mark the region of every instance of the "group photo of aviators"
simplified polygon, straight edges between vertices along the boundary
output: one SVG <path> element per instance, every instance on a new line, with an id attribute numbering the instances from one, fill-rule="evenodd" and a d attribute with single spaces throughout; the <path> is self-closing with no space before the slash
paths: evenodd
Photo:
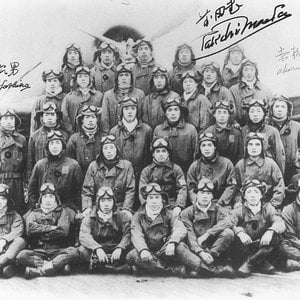
<path id="1" fill-rule="evenodd" d="M 271 275 L 280 272 L 300 271 L 300 123 L 293 119 L 293 102 L 287 96 L 274 94 L 260 79 L 260 68 L 255 57 L 248 57 L 247 51 L 240 42 L 224 51 L 223 65 L 211 59 L 195 60 L 194 48 L 188 42 L 177 45 L 175 52 L 170 54 L 174 59 L 171 70 L 156 62 L 152 41 L 143 38 L 132 42 L 131 57 L 122 60 L 115 46 L 107 42 L 100 42 L 94 54 L 92 66 L 85 63 L 81 45 L 74 43 L 66 45 L 60 68 L 44 69 L 40 75 L 44 83 L 44 94 L 37 97 L 31 111 L 30 123 L 24 135 L 19 132 L 23 120 L 13 108 L 1 106 L 0 123 L 0 272 L 3 279 L 17 276 L 27 278 L 80 274 L 127 274 L 131 276 L 171 276 L 187 278 L 242 278 L 250 276 L 253 272 Z"/>

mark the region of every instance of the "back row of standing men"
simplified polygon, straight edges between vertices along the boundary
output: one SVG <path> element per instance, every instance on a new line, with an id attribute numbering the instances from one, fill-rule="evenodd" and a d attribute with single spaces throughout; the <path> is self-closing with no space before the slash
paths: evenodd
<path id="1" fill-rule="evenodd" d="M 231 208 L 241 206 L 242 200 L 239 188 L 249 180 L 257 179 L 267 187 L 263 197 L 263 202 L 269 202 L 278 210 L 291 199 L 286 196 L 285 185 L 291 187 L 287 190 L 292 194 L 298 187 L 298 155 L 300 124 L 291 120 L 292 104 L 285 96 L 273 97 L 269 90 L 262 85 L 258 78 L 258 69 L 255 63 L 245 57 L 243 49 L 237 45 L 230 48 L 222 71 L 216 62 L 207 62 L 198 67 L 195 63 L 192 48 L 185 43 L 177 48 L 172 70 L 168 72 L 165 68 L 156 64 L 152 54 L 153 49 L 150 41 L 140 40 L 135 44 L 136 61 L 135 65 L 123 64 L 115 65 L 116 52 L 113 46 L 103 42 L 95 53 L 94 66 L 90 69 L 84 65 L 79 47 L 73 44 L 67 48 L 61 71 L 50 70 L 43 72 L 46 94 L 37 99 L 32 113 L 31 130 L 28 146 L 25 138 L 16 131 L 21 121 L 13 111 L 8 110 L 1 115 L 1 155 L 0 180 L 9 186 L 18 212 L 22 214 L 38 206 L 41 186 L 46 183 L 53 183 L 61 202 L 66 207 L 72 222 L 91 213 L 99 188 L 106 186 L 111 187 L 117 207 L 131 218 L 132 214 L 146 199 L 141 190 L 150 183 L 157 182 L 168 196 L 167 207 L 172 209 L 176 217 L 190 203 L 195 203 L 199 181 L 205 178 L 213 183 L 214 197 L 221 207 Z M 24 183 L 28 191 L 28 201 L 24 202 Z M 289 183 L 296 183 L 293 188 Z"/>

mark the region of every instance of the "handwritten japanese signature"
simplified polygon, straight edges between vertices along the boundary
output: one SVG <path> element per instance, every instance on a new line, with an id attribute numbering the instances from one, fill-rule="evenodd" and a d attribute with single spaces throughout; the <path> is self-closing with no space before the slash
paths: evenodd
<path id="1" fill-rule="evenodd" d="M 300 70 L 300 66 L 296 66 L 295 64 L 300 62 L 300 53 L 299 48 L 293 45 L 292 47 L 288 48 L 287 48 L 280 46 L 278 51 L 276 53 L 275 57 L 277 58 L 280 63 L 284 62 L 284 65 L 279 68 L 277 72 L 277 75 L 288 73 L 288 72 Z"/>
<path id="2" fill-rule="evenodd" d="M 12 62 L 8 63 L 10 64 L 0 64 L 0 91 L 3 90 L 8 90 L 12 88 L 16 89 L 20 89 L 21 92 L 31 87 L 28 83 L 24 83 L 23 84 L 22 79 L 14 80 L 8 80 L 12 78 L 13 78 L 19 73 L 19 69 L 20 63 L 16 61 Z M 5 78 L 2 80 L 1 76 Z"/>
<path id="3" fill-rule="evenodd" d="M 207 28 L 211 26 L 209 31 L 197 37 L 197 39 L 201 38 L 201 52 L 213 49 L 213 51 L 196 58 L 194 59 L 196 60 L 211 56 L 224 50 L 257 33 L 262 30 L 283 20 L 292 16 L 293 15 L 285 10 L 285 4 L 279 4 L 274 7 L 272 15 L 268 17 L 256 20 L 251 20 L 245 15 L 235 15 L 240 11 L 244 4 L 239 4 L 234 0 L 229 0 L 226 5 L 218 7 L 214 12 L 208 10 L 202 15 L 199 14 L 199 19 L 195 22 L 198 26 L 202 25 L 203 28 Z"/>

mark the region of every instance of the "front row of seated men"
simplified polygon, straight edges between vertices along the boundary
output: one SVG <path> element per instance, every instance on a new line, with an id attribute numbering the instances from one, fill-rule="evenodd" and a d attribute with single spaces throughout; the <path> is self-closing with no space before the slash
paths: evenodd
<path id="1" fill-rule="evenodd" d="M 115 272 L 131 272 L 136 275 L 153 274 L 196 277 L 213 276 L 231 277 L 239 275 L 245 277 L 256 271 L 269 274 L 274 273 L 275 268 L 286 271 L 300 270 L 300 184 L 298 188 L 298 194 L 295 201 L 283 208 L 282 215 L 270 204 L 262 201 L 266 188 L 259 180 L 247 180 L 241 190 L 243 202 L 232 210 L 219 206 L 214 198 L 214 184 L 206 178 L 201 178 L 195 191 L 197 196 L 193 204 L 185 209 L 177 217 L 165 205 L 167 196 L 156 182 L 145 185 L 141 191 L 146 200 L 132 218 L 123 211 L 116 209 L 116 201 L 112 189 L 108 187 L 99 188 L 95 205 L 91 213 L 83 218 L 80 228 L 79 238 L 80 246 L 75 248 L 70 242 L 69 235 L 72 224 L 66 209 L 61 203 L 53 184 L 47 183 L 40 188 L 39 207 L 31 210 L 24 217 L 24 221 L 14 209 L 14 203 L 7 185 L 0 183 L 0 269 L 4 278 L 12 277 L 18 269 L 22 271 L 27 279 L 42 276 L 52 276 L 59 273 L 66 274 L 71 273 L 71 266 L 86 266 L 86 270 L 100 272 L 109 270 Z"/>

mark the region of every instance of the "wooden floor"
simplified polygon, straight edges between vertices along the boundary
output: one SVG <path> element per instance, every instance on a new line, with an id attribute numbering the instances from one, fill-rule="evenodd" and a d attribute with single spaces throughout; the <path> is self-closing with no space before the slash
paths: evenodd
<path id="1" fill-rule="evenodd" d="M 26 280 L 20 277 L 17 277 L 7 280 L 1 278 L 0 283 L 1 299 L 56 299 L 139 299 L 217 299 L 277 299 L 286 300 L 299 299 L 300 295 L 300 272 L 286 273 L 279 272 L 275 275 L 266 275 L 255 273 L 251 277 L 244 279 L 239 278 L 233 279 L 209 278 L 211 279 L 185 279 L 170 277 L 135 277 L 128 275 L 110 275 L 79 274 L 68 276 L 61 276 L 49 278 L 39 278 L 30 280 Z"/>

